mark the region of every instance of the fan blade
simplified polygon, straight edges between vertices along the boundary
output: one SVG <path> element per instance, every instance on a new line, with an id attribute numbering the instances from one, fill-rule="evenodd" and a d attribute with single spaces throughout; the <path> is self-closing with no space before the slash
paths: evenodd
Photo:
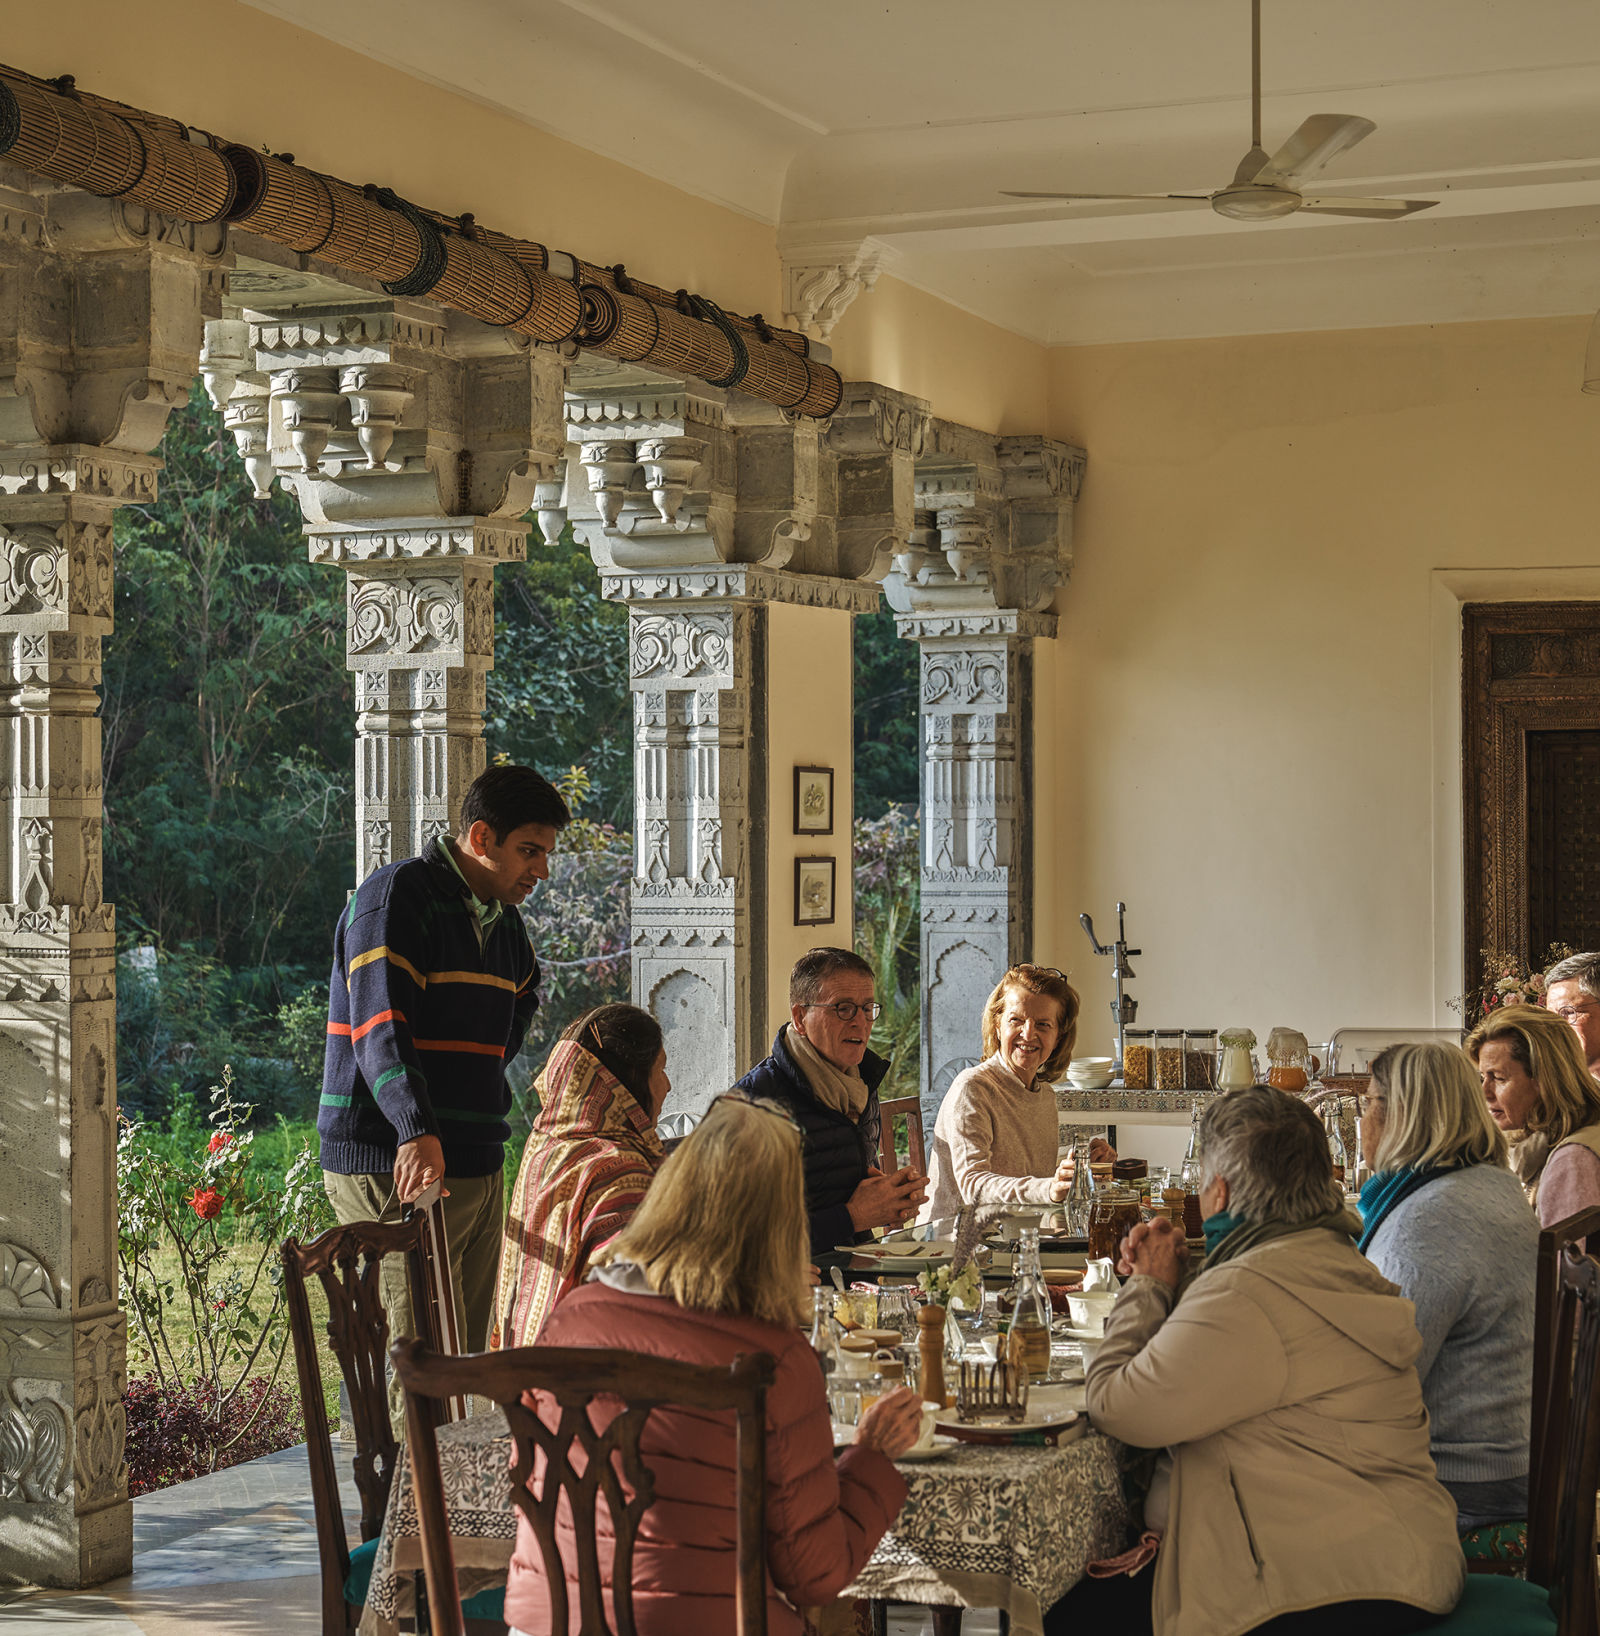
<path id="1" fill-rule="evenodd" d="M 1088 193 L 1065 193 L 1001 190 L 1002 196 L 1030 199 L 1051 200 L 1091 200 L 1124 201 L 1163 200 L 1173 199 L 1206 202 L 1211 195 L 1191 194 L 1159 194 L 1139 195 Z"/>
<path id="2" fill-rule="evenodd" d="M 1399 219 L 1432 207 L 1441 201 L 1362 198 L 1345 198 L 1307 195 L 1302 198 L 1301 211 L 1313 213 L 1375 219 Z"/>
<path id="3" fill-rule="evenodd" d="M 1376 129 L 1375 123 L 1360 116 L 1320 114 L 1309 117 L 1251 178 L 1257 184 L 1289 186 L 1298 190 L 1300 184 L 1318 173 L 1334 157 L 1358 143 Z"/>

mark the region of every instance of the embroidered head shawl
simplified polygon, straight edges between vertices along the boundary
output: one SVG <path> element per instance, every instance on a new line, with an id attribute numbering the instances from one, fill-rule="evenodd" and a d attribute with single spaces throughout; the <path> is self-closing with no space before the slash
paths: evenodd
<path id="1" fill-rule="evenodd" d="M 504 1231 L 496 1301 L 493 1346 L 510 1347 L 534 1344 L 543 1322 L 558 1300 L 584 1278 L 593 1254 L 628 1224 L 665 1157 L 650 1118 L 611 1072 L 577 1042 L 558 1042 L 536 1086 L 542 1104 L 525 1147 Z"/>

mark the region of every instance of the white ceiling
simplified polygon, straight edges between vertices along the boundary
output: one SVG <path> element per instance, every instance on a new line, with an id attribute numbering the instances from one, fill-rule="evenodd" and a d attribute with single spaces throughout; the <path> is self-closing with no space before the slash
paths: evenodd
<path id="1" fill-rule="evenodd" d="M 1196 204 L 1035 204 L 1000 198 L 1001 188 L 1209 192 L 1227 181 L 1249 144 L 1248 0 L 617 0 L 248 0 L 261 10 L 495 107 L 681 188 L 777 225 L 785 249 L 871 239 L 889 247 L 892 274 L 1031 338 L 1061 344 L 1574 313 L 1600 307 L 1600 4 L 1587 0 L 1263 0 L 1263 138 L 1269 152 L 1311 112 L 1364 114 L 1380 128 L 1318 179 L 1317 192 L 1441 199 L 1432 211 L 1385 223 L 1299 216 L 1259 225 L 1229 221 Z"/>

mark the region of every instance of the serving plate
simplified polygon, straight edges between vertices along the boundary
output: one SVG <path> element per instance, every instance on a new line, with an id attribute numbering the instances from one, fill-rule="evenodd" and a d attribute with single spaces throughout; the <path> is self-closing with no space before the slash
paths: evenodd
<path id="1" fill-rule="evenodd" d="M 895 1458 L 897 1462 L 921 1463 L 944 1457 L 956 1446 L 958 1440 L 954 1437 L 942 1436 L 936 1434 L 927 1448 L 911 1448 Z"/>
<path id="2" fill-rule="evenodd" d="M 1011 1420 L 999 1415 L 987 1416 L 966 1423 L 957 1419 L 954 1410 L 948 1410 L 934 1422 L 938 1431 L 960 1442 L 994 1446 L 1011 1445 L 1057 1447 L 1073 1442 L 1082 1437 L 1088 1428 L 1087 1416 L 1080 1411 L 1060 1408 L 1035 1411 L 1031 1406 L 1027 1414 L 1022 1420 Z"/>

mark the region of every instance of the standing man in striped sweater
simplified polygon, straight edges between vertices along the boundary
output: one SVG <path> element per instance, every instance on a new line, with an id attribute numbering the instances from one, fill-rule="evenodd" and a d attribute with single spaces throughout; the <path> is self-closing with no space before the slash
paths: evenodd
<path id="1" fill-rule="evenodd" d="M 325 1187 L 339 1221 L 399 1221 L 401 1208 L 442 1177 L 448 1195 L 444 1206 L 461 1342 L 470 1351 L 487 1345 L 502 1233 L 502 1168 L 511 1096 L 505 1077 L 539 1001 L 540 970 L 517 907 L 548 871 L 548 859 L 571 813 L 556 788 L 530 767 L 493 766 L 468 787 L 455 839 L 440 837 L 424 855 L 384 866 L 361 883 L 335 929 L 326 1057 L 318 1127 Z M 392 1337 L 415 1334 L 402 1257 L 388 1257 L 382 1288 Z"/>

